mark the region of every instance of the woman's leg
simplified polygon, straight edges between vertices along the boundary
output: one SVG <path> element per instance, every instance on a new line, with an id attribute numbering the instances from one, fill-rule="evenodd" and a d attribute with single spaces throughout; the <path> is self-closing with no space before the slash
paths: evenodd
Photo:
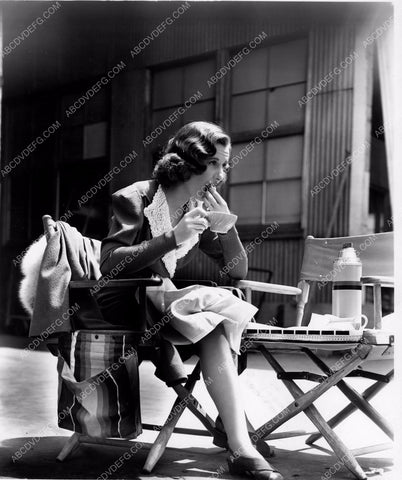
<path id="1" fill-rule="evenodd" d="M 201 367 L 207 388 L 218 410 L 227 434 L 229 446 L 232 451 L 239 451 L 240 455 L 255 457 L 260 457 L 260 455 L 253 446 L 249 437 L 246 422 L 244 409 L 238 375 L 232 356 L 230 347 L 223 330 L 223 327 L 218 326 L 215 330 L 205 337 L 200 342 L 200 351 Z"/>

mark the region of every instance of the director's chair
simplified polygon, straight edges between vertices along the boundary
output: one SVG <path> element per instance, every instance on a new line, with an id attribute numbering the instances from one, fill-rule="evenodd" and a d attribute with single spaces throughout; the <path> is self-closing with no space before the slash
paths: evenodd
<path id="1" fill-rule="evenodd" d="M 370 360 L 393 359 L 394 334 L 381 330 L 381 286 L 393 286 L 393 232 L 370 235 L 324 239 L 307 238 L 306 242 L 297 295 L 298 303 L 295 327 L 282 328 L 249 326 L 246 331 L 245 337 L 251 346 L 261 352 L 295 400 L 278 414 L 256 430 L 256 436 L 260 439 L 268 439 L 275 430 L 299 413 L 303 411 L 319 431 L 307 437 L 306 443 L 311 445 L 323 436 L 341 462 L 359 479 L 365 479 L 366 475 L 353 454 L 363 454 L 384 449 L 384 445 L 360 450 L 353 452 L 349 450 L 333 429 L 352 413 L 358 409 L 374 422 L 389 438 L 393 439 L 393 429 L 389 422 L 380 415 L 370 403 L 371 399 L 393 379 L 393 369 L 384 375 L 365 370 L 361 367 Z M 353 330 L 337 330 L 326 327 L 320 330 L 313 330 L 302 326 L 304 308 L 308 300 L 311 282 L 329 282 L 333 268 L 333 263 L 342 247 L 346 242 L 352 242 L 360 257 L 363 269 L 362 282 L 364 286 L 372 286 L 374 291 L 374 329 L 357 332 Z M 338 387 L 351 403 L 327 422 L 313 403 L 333 386 Z M 305 354 L 322 373 L 318 374 L 308 371 L 287 371 L 279 362 L 275 355 L 280 352 Z M 239 287 L 245 289 L 249 302 L 253 290 L 294 295 L 294 288 L 243 280 L 237 283 Z M 347 376 L 358 376 L 374 380 L 373 384 L 361 394 L 344 381 Z M 318 354 L 324 351 L 343 352 L 343 357 L 336 368 L 329 366 Z M 294 381 L 301 379 L 317 382 L 316 386 L 305 393 Z"/>
<path id="2" fill-rule="evenodd" d="M 75 431 L 56 458 L 62 462 L 82 444 L 96 444 L 125 447 L 133 447 L 132 440 L 141 434 L 143 428 L 159 432 L 147 455 L 143 470 L 150 473 L 164 452 L 173 432 L 214 437 L 215 445 L 228 446 L 225 432 L 216 427 L 215 423 L 192 394 L 194 388 L 200 377 L 200 360 L 195 366 L 185 382 L 170 385 L 178 396 L 164 425 L 141 423 L 138 367 L 142 360 L 149 360 L 159 367 L 157 352 L 161 349 L 160 340 L 154 335 L 147 335 L 147 308 L 146 287 L 161 285 L 161 279 L 154 278 L 116 279 L 108 280 L 105 288 L 115 288 L 137 290 L 139 309 L 136 319 L 136 330 L 113 329 L 105 323 L 100 309 L 92 290 L 99 284 L 99 279 L 72 279 L 68 284 L 70 304 L 79 305 L 79 309 L 71 315 L 72 331 L 49 343 L 48 347 L 58 358 L 59 390 L 58 407 L 59 427 Z M 175 427 L 186 407 L 198 418 L 206 430 Z M 48 242 L 55 235 L 70 231 L 46 214 L 43 218 L 44 231 Z M 96 259 L 99 254 L 99 242 L 80 236 L 78 242 L 95 247 L 93 254 Z M 269 446 L 262 440 L 256 440 L 256 444 L 263 454 L 270 455 Z M 212 281 L 181 281 L 179 287 L 188 282 L 216 286 Z M 79 252 L 80 263 L 86 263 L 83 252 Z M 242 294 L 237 288 L 231 287 L 234 293 Z M 250 434 L 256 432 L 249 423 Z M 238 371 L 245 367 L 239 362 Z"/>

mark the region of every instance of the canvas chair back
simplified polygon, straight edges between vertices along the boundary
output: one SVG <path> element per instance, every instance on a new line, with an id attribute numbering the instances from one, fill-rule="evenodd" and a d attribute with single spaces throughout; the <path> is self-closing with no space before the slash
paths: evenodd
<path id="1" fill-rule="evenodd" d="M 393 277 L 394 273 L 394 259 L 393 232 L 387 232 L 368 235 L 355 236 L 331 238 L 320 238 L 308 237 L 306 240 L 303 261 L 300 276 L 300 280 L 321 281 L 332 274 L 334 267 L 334 262 L 338 256 L 340 251 L 345 243 L 351 242 L 357 253 L 362 263 L 362 277 Z"/>
<path id="2" fill-rule="evenodd" d="M 304 313 L 304 308 L 310 293 L 310 282 L 319 282 L 328 283 L 334 280 L 334 262 L 338 257 L 340 251 L 345 243 L 352 243 L 362 263 L 362 280 L 364 285 L 372 285 L 374 289 L 374 328 L 381 328 L 382 313 L 381 308 L 381 286 L 393 286 L 394 268 L 394 240 L 393 231 L 375 234 L 330 238 L 315 238 L 310 236 L 306 239 L 303 260 L 300 275 L 300 281 L 298 285 L 302 292 L 299 297 L 297 318 L 296 325 L 301 325 Z"/>

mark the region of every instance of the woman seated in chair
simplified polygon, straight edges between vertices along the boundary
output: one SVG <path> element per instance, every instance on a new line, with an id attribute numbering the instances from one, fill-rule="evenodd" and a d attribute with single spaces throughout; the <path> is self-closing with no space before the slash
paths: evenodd
<path id="1" fill-rule="evenodd" d="M 148 277 L 155 274 L 165 279 L 164 286 L 169 285 L 177 270 L 190 260 L 199 248 L 223 266 L 236 257 L 239 261 L 228 273 L 234 279 L 243 279 L 247 273 L 247 258 L 235 227 L 230 228 L 226 234 L 217 234 L 210 231 L 208 217 L 211 212 L 230 213 L 226 203 L 215 187 L 225 180 L 231 149 L 230 138 L 218 125 L 205 122 L 192 122 L 182 127 L 168 143 L 162 158 L 157 162 L 153 174 L 153 180 L 137 182 L 124 188 L 113 194 L 113 215 L 110 233 L 102 242 L 101 271 L 105 276 L 115 267 L 122 271 L 123 276 Z M 268 480 L 279 480 L 283 478 L 257 451 L 252 444 L 248 433 L 237 372 L 232 356 L 233 337 L 221 322 L 210 326 L 200 333 L 198 327 L 192 353 L 199 355 L 204 379 L 208 379 L 207 388 L 220 414 L 227 436 L 229 449 L 234 453 L 228 461 L 230 472 Z M 127 322 L 134 321 L 135 300 L 121 293 L 105 292 L 99 299 L 106 314 L 110 317 L 127 318 Z M 242 328 L 237 330 L 237 338 L 245 326 L 244 321 Z M 233 343 L 240 345 L 238 337 Z M 187 324 L 187 330 L 193 327 Z"/>

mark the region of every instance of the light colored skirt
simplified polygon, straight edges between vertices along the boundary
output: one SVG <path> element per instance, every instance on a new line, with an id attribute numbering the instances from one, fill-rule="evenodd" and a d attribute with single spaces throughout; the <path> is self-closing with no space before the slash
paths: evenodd
<path id="1" fill-rule="evenodd" d="M 148 296 L 158 310 L 164 314 L 160 322 L 162 327 L 169 324 L 181 336 L 168 338 L 174 344 L 194 344 L 214 330 L 218 325 L 222 325 L 227 339 L 232 350 L 239 354 L 242 334 L 247 325 L 258 310 L 255 306 L 240 299 L 232 294 L 230 290 L 218 287 L 208 287 L 200 285 L 194 285 L 178 290 L 170 279 L 164 277 L 162 286 L 147 288 Z"/>

